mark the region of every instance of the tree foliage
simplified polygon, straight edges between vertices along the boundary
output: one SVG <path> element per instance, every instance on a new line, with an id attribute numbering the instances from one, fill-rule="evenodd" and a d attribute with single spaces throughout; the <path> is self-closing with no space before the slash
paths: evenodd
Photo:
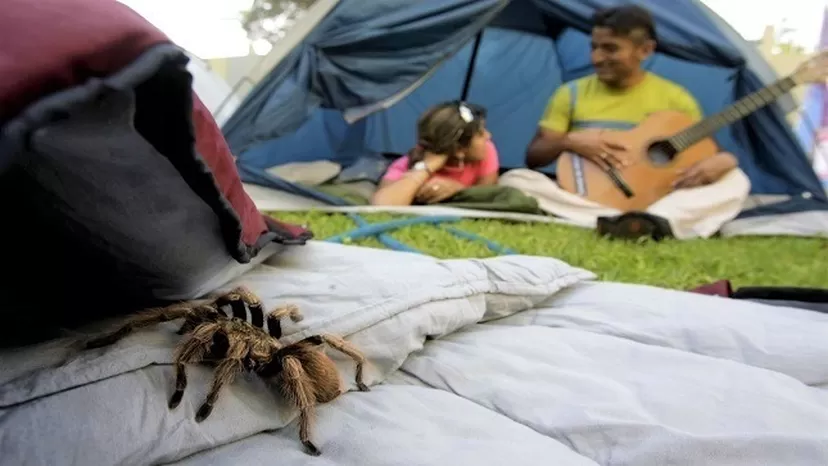
<path id="1" fill-rule="evenodd" d="M 250 9 L 242 14 L 242 24 L 251 39 L 264 39 L 274 42 L 282 38 L 285 34 L 302 15 L 309 8 L 314 4 L 316 0 L 254 0 Z"/>

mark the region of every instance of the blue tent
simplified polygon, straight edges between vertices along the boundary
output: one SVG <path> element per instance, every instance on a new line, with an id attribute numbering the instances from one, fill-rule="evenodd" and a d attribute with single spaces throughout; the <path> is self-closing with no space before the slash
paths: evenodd
<path id="1" fill-rule="evenodd" d="M 501 155 L 503 168 L 524 167 L 524 152 L 550 95 L 564 82 L 590 73 L 588 31 L 594 10 L 623 3 L 611 0 L 441 0 L 414 2 L 399 0 L 342 0 L 254 89 L 223 128 L 245 181 L 274 187 L 333 203 L 338 200 L 265 174 L 265 168 L 290 162 L 331 160 L 347 166 L 367 154 L 406 152 L 414 143 L 415 118 L 427 107 L 442 100 L 463 99 L 485 106 L 489 113 L 488 124 Z M 742 39 L 728 24 L 696 0 L 643 0 L 636 2 L 652 10 L 658 25 L 659 51 L 646 65 L 650 70 L 682 84 L 695 95 L 708 115 L 778 79 L 752 46 Z M 828 199 L 784 115 L 792 101 L 783 99 L 717 134 L 719 144 L 739 157 L 741 165 L 752 181 L 754 194 L 785 194 L 794 198 L 783 211 L 828 210 Z"/>

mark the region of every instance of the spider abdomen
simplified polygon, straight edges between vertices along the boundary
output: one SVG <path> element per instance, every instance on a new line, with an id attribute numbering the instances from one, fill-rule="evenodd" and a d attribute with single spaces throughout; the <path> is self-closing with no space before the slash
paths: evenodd
<path id="1" fill-rule="evenodd" d="M 306 371 L 311 379 L 314 380 L 314 392 L 318 403 L 328 403 L 342 394 L 342 386 L 339 373 L 333 361 L 326 355 L 320 352 L 309 355 L 310 357 L 302 361 Z"/>

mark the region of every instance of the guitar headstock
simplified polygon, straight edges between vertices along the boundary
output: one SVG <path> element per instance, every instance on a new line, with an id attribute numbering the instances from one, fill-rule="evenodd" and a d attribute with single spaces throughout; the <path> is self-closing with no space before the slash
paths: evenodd
<path id="1" fill-rule="evenodd" d="M 828 50 L 824 50 L 819 52 L 797 68 L 791 76 L 797 84 L 814 83 L 825 83 L 828 78 Z"/>

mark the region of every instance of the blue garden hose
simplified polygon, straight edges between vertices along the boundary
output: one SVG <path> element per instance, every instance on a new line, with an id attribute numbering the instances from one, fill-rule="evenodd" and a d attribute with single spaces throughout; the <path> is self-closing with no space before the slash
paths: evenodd
<path id="1" fill-rule="evenodd" d="M 327 239 L 327 241 L 334 242 L 343 242 L 346 238 L 350 240 L 356 240 L 376 236 L 383 233 L 397 230 L 404 227 L 420 224 L 433 224 L 437 225 L 446 222 L 455 222 L 461 220 L 461 217 L 451 216 L 424 216 L 415 218 L 395 220 L 376 224 L 368 224 L 348 232 L 333 236 Z"/>
<path id="2" fill-rule="evenodd" d="M 424 254 L 423 252 L 407 245 L 395 239 L 389 235 L 384 233 L 380 233 L 376 235 L 377 240 L 387 248 L 391 250 Z M 365 219 L 358 215 L 353 213 L 347 213 L 348 217 L 352 219 L 357 224 L 359 228 L 366 228 L 371 225 Z M 331 241 L 330 237 L 327 241 Z"/>
<path id="3" fill-rule="evenodd" d="M 408 226 L 422 224 L 432 224 L 460 238 L 484 243 L 490 250 L 498 254 L 518 254 L 513 249 L 505 247 L 473 233 L 463 231 L 453 227 L 441 225 L 445 223 L 461 221 L 463 217 L 453 216 L 427 216 L 396 220 L 375 224 L 369 224 L 363 217 L 349 212 L 348 216 L 359 226 L 354 230 L 327 238 L 325 241 L 341 243 L 347 239 L 356 240 L 368 237 L 376 237 L 379 242 L 391 250 L 424 254 L 424 253 L 393 238 L 386 233 Z"/>
<path id="4" fill-rule="evenodd" d="M 493 241 L 480 236 L 476 234 L 460 230 L 450 226 L 441 226 L 441 229 L 445 230 L 460 238 L 463 238 L 475 242 L 482 242 L 493 252 L 498 254 L 507 255 L 517 254 L 517 252 L 511 248 L 505 247 Z"/>

